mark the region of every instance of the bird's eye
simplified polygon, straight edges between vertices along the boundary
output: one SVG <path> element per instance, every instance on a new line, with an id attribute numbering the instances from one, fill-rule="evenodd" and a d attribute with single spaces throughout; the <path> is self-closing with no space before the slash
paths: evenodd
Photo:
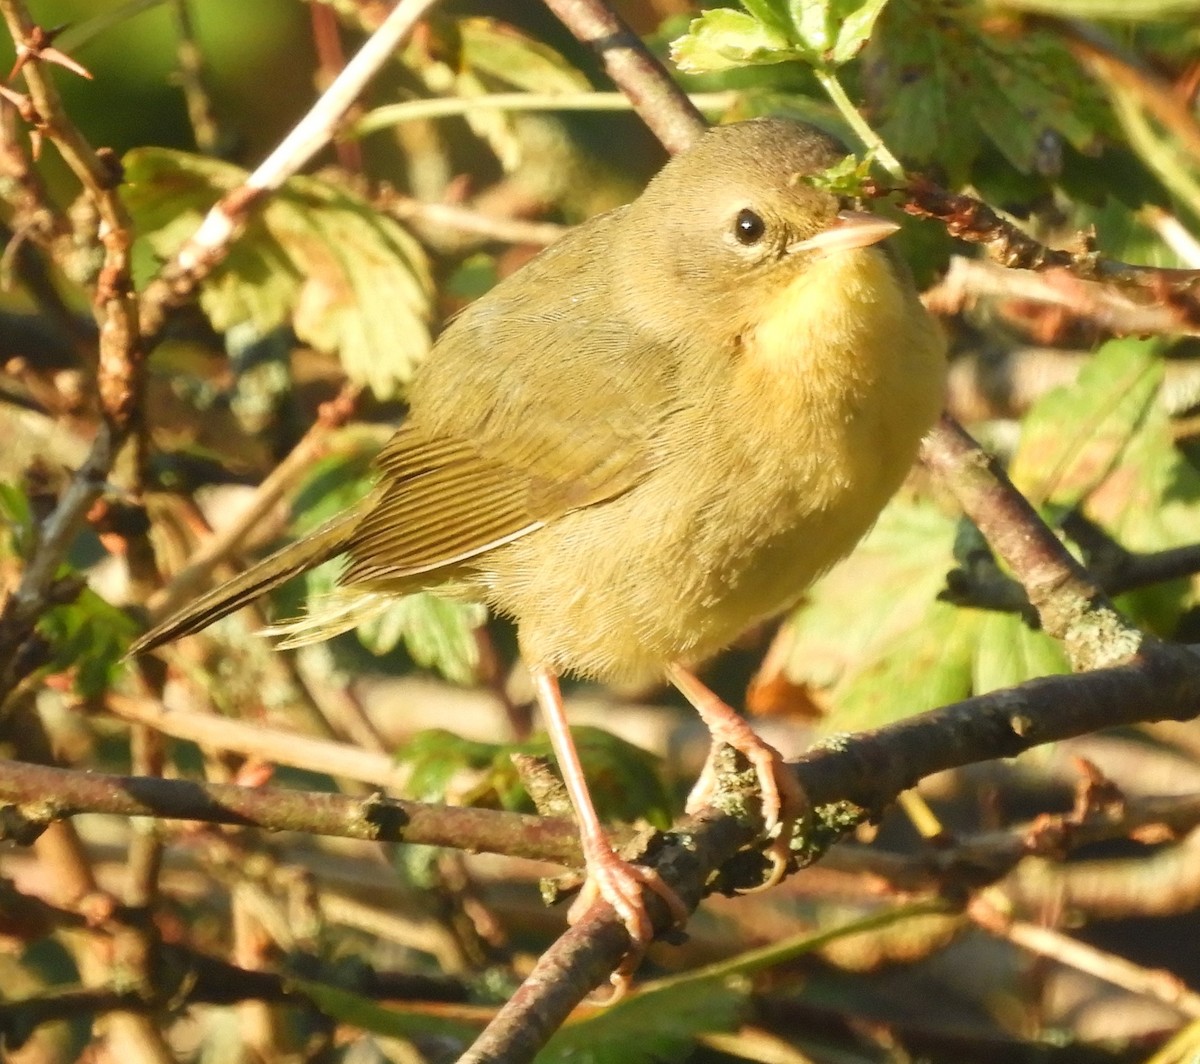
<path id="1" fill-rule="evenodd" d="M 757 244 L 765 234 L 766 224 L 760 215 L 748 208 L 742 208 L 736 217 L 734 227 L 734 234 L 739 243 L 747 247 Z"/>

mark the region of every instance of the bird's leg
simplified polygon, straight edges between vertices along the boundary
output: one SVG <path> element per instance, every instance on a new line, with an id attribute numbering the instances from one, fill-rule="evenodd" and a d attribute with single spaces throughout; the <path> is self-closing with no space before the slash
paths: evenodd
<path id="1" fill-rule="evenodd" d="M 649 888 L 665 900 L 677 924 L 686 922 L 690 911 L 676 893 L 664 882 L 656 871 L 627 862 L 615 853 L 595 810 L 574 742 L 567 723 L 557 676 L 545 667 L 530 667 L 536 694 L 555 755 L 577 818 L 587 877 L 583 890 L 569 911 L 568 919 L 575 922 L 595 900 L 597 894 L 612 906 L 628 931 L 632 946 L 630 953 L 612 979 L 620 994 L 654 934 L 643 896 L 643 888 Z"/>
<path id="2" fill-rule="evenodd" d="M 714 745 L 701 774 L 688 799 L 687 810 L 692 813 L 709 801 L 716 787 L 717 777 L 713 756 L 717 743 L 725 743 L 746 757 L 756 772 L 761 794 L 763 820 L 768 835 L 780 826 L 779 834 L 772 840 L 767 850 L 773 869 L 762 887 L 774 886 L 786 872 L 792 824 L 806 814 L 809 804 L 805 793 L 777 750 L 757 736 L 741 716 L 710 690 L 690 671 L 677 664 L 668 667 L 666 676 L 696 710 L 710 731 Z"/>

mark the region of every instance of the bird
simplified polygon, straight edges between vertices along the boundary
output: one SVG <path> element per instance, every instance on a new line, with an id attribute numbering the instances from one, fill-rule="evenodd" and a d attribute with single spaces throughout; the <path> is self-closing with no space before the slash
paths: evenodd
<path id="1" fill-rule="evenodd" d="M 206 626 L 301 572 L 336 556 L 346 559 L 335 592 L 278 630 L 292 646 L 329 637 L 375 616 L 398 596 L 421 591 L 478 601 L 515 622 L 518 641 L 578 822 L 586 869 L 584 899 L 608 901 L 628 930 L 634 959 L 654 936 L 644 891 L 660 894 L 679 923 L 688 909 L 654 871 L 617 856 L 594 807 L 565 716 L 559 678 L 569 676 L 605 682 L 667 680 L 695 707 L 714 739 L 738 749 L 756 770 L 777 879 L 786 856 L 788 828 L 804 807 L 803 792 L 778 753 L 696 676 L 696 668 L 752 626 L 793 606 L 812 582 L 853 548 L 903 481 L 943 403 L 945 341 L 900 259 L 882 242 L 900 227 L 840 199 L 820 177 L 848 154 L 837 142 L 803 122 L 772 116 L 713 127 L 664 165 L 635 200 L 577 226 L 474 302 L 444 329 L 410 384 L 407 415 L 376 458 L 376 483 L 359 503 L 153 627 L 131 647 L 138 654 Z M 692 810 L 709 796 L 714 782 L 704 776 L 688 800 Z"/>

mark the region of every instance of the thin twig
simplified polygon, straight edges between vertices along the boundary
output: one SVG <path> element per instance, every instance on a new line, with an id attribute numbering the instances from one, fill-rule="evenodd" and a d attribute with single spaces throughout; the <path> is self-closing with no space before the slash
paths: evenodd
<path id="1" fill-rule="evenodd" d="M 203 154 L 212 155 L 217 154 L 220 138 L 219 127 L 207 84 L 204 56 L 198 44 L 190 8 L 191 0 L 171 0 L 170 5 L 177 37 L 176 53 L 178 64 L 177 80 L 183 94 L 189 119 L 197 149 Z"/>
<path id="2" fill-rule="evenodd" d="M 472 96 L 440 97 L 405 101 L 381 106 L 370 111 L 351 127 L 350 134 L 361 137 L 404 122 L 446 117 L 459 117 L 477 111 L 497 110 L 513 112 L 626 111 L 634 109 L 635 105 L 627 95 L 621 92 L 597 92 L 551 93 L 509 92 Z M 741 98 L 739 92 L 720 92 L 691 94 L 687 98 L 697 110 L 718 112 L 729 109 Z"/>
<path id="3" fill-rule="evenodd" d="M 265 194 L 280 187 L 287 178 L 297 173 L 329 142 L 343 116 L 417 23 L 435 6 L 438 0 L 400 0 L 385 20 L 300 121 L 240 187 L 226 194 L 207 214 L 201 224 L 143 293 L 141 304 L 141 326 L 146 337 L 158 336 L 164 324 L 167 311 L 184 303 L 218 263 L 222 261 L 253 210 Z"/>
<path id="4" fill-rule="evenodd" d="M 546 0 L 546 4 L 579 41 L 590 46 L 598 53 L 614 83 L 632 102 L 639 115 L 667 150 L 673 154 L 685 150 L 706 127 L 704 118 L 655 57 L 604 0 Z"/>
<path id="5" fill-rule="evenodd" d="M 175 574 L 170 583 L 147 600 L 147 609 L 156 618 L 169 614 L 193 598 L 202 589 L 215 568 L 233 557 L 245 541 L 300 477 L 307 473 L 326 448 L 330 434 L 345 423 L 352 415 L 360 389 L 348 383 L 334 399 L 322 405 L 315 422 L 287 455 L 256 488 L 249 503 L 234 521 L 224 527 L 192 555 L 186 567 Z"/>
<path id="6" fill-rule="evenodd" d="M 1164 971 L 1150 970 L 1106 951 L 1071 938 L 1056 930 L 1022 921 L 1011 920 L 996 910 L 982 897 L 969 904 L 967 911 L 977 924 L 992 934 L 1005 939 L 1022 948 L 1089 974 L 1140 995 L 1151 997 L 1176 1009 L 1189 1018 L 1200 1018 L 1200 993 L 1193 991 L 1179 977 Z"/>
<path id="7" fill-rule="evenodd" d="M 1128 623 L 1108 600 L 1099 584 L 1070 554 L 1027 501 L 1011 484 L 998 462 L 981 449 L 959 425 L 946 415 L 922 445 L 922 462 L 943 481 L 998 555 L 1008 564 L 1038 614 L 1043 628 L 1062 643 L 1075 669 L 1096 668 L 1129 660 L 1149 638 Z"/>
<path id="8" fill-rule="evenodd" d="M 172 738 L 194 742 L 201 746 L 344 779 L 353 780 L 384 789 L 403 787 L 407 774 L 388 754 L 329 740 L 313 738 L 213 714 L 176 709 L 165 711 L 157 701 L 113 694 L 106 701 L 106 709 L 121 720 L 150 727 Z"/>

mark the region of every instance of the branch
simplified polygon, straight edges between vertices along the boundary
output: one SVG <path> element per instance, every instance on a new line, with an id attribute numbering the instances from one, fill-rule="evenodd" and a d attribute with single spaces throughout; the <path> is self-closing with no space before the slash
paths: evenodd
<path id="1" fill-rule="evenodd" d="M 940 221 L 952 236 L 982 246 L 989 258 L 1007 268 L 1041 271 L 1062 268 L 1077 278 L 1147 291 L 1157 298 L 1172 303 L 1189 329 L 1200 328 L 1200 270 L 1163 268 L 1134 265 L 1102 257 L 1086 246 L 1072 251 L 1050 248 L 999 216 L 989 205 L 968 195 L 949 192 L 923 176 L 915 175 L 904 186 L 890 187 L 868 182 L 867 195 L 880 196 L 897 193 L 903 196 L 899 206 L 906 214 Z"/>
<path id="2" fill-rule="evenodd" d="M 141 328 L 146 337 L 156 338 L 165 324 L 167 312 L 187 302 L 201 282 L 223 260 L 254 209 L 268 192 L 275 190 L 305 165 L 331 140 L 339 122 L 404 39 L 438 0 L 401 0 L 303 118 L 239 188 L 230 191 L 209 211 L 199 227 L 144 291 L 141 303 Z"/>
<path id="3" fill-rule="evenodd" d="M 390 798 L 378 794 L 363 798 L 331 793 L 248 787 L 226 784 L 86 772 L 0 759 L 0 801 L 7 803 L 0 823 L 6 836 L 27 844 L 50 824 L 85 812 L 223 824 L 373 841 L 405 842 L 525 856 L 532 859 L 574 864 L 581 862 L 576 829 L 572 821 L 482 809 L 449 807 Z"/>
<path id="4" fill-rule="evenodd" d="M 29 90 L 28 107 L 22 108 L 36 135 L 51 140 L 78 179 L 99 220 L 98 232 L 87 236 L 102 248 L 103 260 L 92 296 L 99 325 L 99 368 L 98 387 L 105 422 L 86 461 L 43 526 L 35 553 L 0 615 L 0 658 L 7 663 L 0 687 L 0 701 L 18 675 L 11 665 L 40 615 L 55 599 L 56 574 L 92 503 L 98 497 L 120 447 L 133 427 L 139 401 L 143 358 L 130 270 L 131 227 L 116 190 L 120 180 L 119 168 L 110 157 L 93 150 L 66 113 L 56 88 L 45 68 L 55 51 L 47 48 L 49 38 L 19 0 L 0 0 L 0 10 L 18 51 L 18 64 Z"/>
<path id="5" fill-rule="evenodd" d="M 707 126 L 703 116 L 674 81 L 663 66 L 604 0 L 546 0 L 546 5 L 579 41 L 593 48 L 604 62 L 606 71 L 621 91 L 629 98 L 639 115 L 668 151 L 674 154 L 686 149 Z"/>
<path id="6" fill-rule="evenodd" d="M 1095 580 L 1067 550 L 1008 479 L 997 461 L 989 455 L 952 419 L 945 415 L 922 445 L 921 460 L 943 482 L 992 547 L 1013 572 L 1037 612 L 1044 631 L 1062 642 L 1074 669 L 1095 668 L 1129 660 L 1149 638 L 1127 622 L 1113 606 Z"/>

